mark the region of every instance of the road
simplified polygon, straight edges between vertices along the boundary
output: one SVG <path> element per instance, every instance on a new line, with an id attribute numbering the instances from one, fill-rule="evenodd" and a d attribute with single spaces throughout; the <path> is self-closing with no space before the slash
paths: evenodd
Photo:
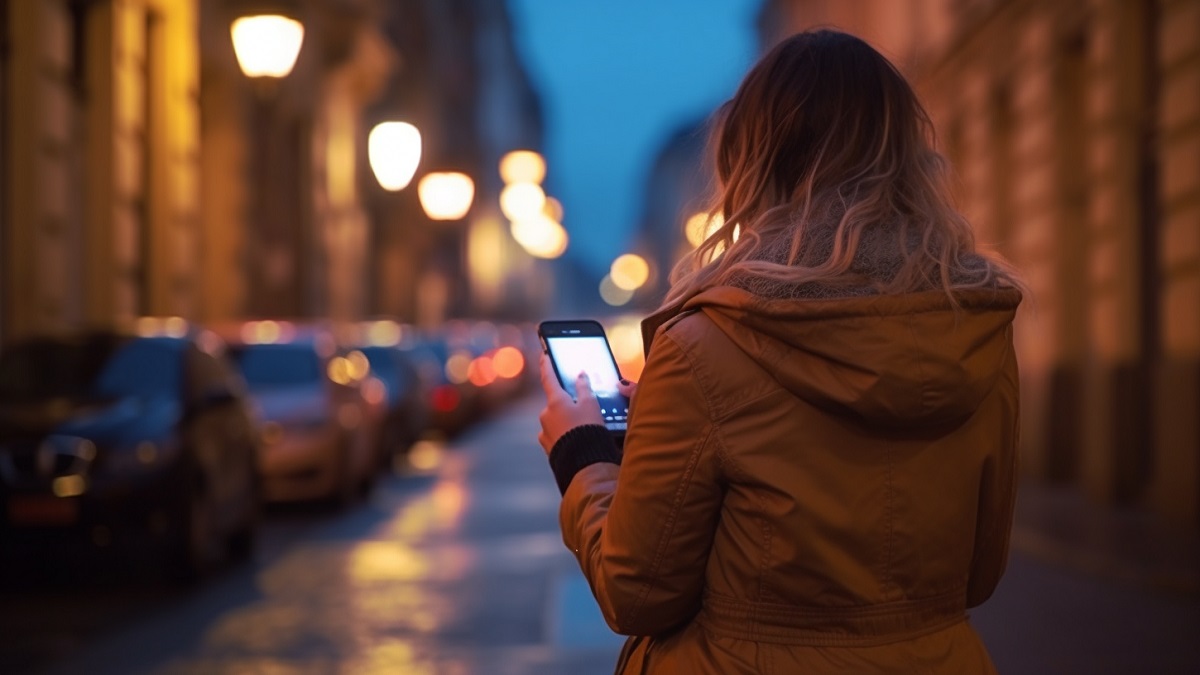
<path id="1" fill-rule="evenodd" d="M 574 562 L 561 545 L 556 519 L 559 497 L 534 436 L 538 399 L 529 397 L 445 446 L 422 445 L 416 459 L 424 468 L 384 479 L 364 505 L 333 514 L 305 508 L 271 512 L 253 560 L 223 569 L 199 588 L 180 591 L 137 574 L 97 575 L 74 581 L 53 578 L 30 585 L 10 578 L 0 589 L 0 673 L 235 674 L 409 673 L 417 675 L 610 674 L 621 640 L 609 633 Z M 1200 673 L 1200 608 L 1193 595 L 1172 594 L 1110 581 L 1047 562 L 1017 546 L 1008 573 L 993 599 L 971 615 L 1002 673 L 1161 673 Z"/>

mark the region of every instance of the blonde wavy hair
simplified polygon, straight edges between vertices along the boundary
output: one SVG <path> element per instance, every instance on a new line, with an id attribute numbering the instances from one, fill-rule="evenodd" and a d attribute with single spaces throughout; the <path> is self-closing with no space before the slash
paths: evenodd
<path id="1" fill-rule="evenodd" d="M 814 283 L 832 287 L 870 285 L 873 293 L 894 294 L 942 288 L 954 304 L 954 289 L 1023 287 L 1012 268 L 996 256 L 977 254 L 971 226 L 952 204 L 947 162 L 934 149 L 933 125 L 909 84 L 889 61 L 859 38 L 838 31 L 820 30 L 793 35 L 772 49 L 749 71 L 733 98 L 717 110 L 709 141 L 717 184 L 709 216 L 723 218 L 723 224 L 672 270 L 665 306 L 740 276 L 794 285 Z M 899 270 L 885 278 L 869 278 L 853 269 L 860 242 L 877 227 L 898 242 Z M 832 228 L 832 251 L 822 260 L 812 260 L 810 228 Z"/>

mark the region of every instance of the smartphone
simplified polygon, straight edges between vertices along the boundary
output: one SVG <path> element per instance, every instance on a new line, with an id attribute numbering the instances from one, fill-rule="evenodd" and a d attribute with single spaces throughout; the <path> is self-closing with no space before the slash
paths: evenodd
<path id="1" fill-rule="evenodd" d="M 577 398 L 575 387 L 576 379 L 580 372 L 587 372 L 594 393 L 600 405 L 606 428 L 615 433 L 623 435 L 627 427 L 629 400 L 618 391 L 620 376 L 617 365 L 603 328 L 598 322 L 591 320 L 572 321 L 546 321 L 539 324 L 538 332 L 544 351 L 548 354 L 560 384 L 573 398 Z"/>

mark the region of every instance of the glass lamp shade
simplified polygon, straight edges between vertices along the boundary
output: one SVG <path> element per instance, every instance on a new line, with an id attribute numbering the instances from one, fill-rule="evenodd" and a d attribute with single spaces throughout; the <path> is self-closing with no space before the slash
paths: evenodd
<path id="1" fill-rule="evenodd" d="M 474 195 L 474 184 L 470 176 L 457 172 L 436 172 L 425 175 L 418 184 L 418 194 L 423 208 L 428 217 L 434 220 L 458 220 L 464 217 L 470 209 Z"/>
<path id="2" fill-rule="evenodd" d="M 304 29 L 300 21 L 281 15 L 258 15 L 238 18 L 231 24 L 231 35 L 235 52 L 240 68 L 247 77 L 284 78 L 290 73 L 296 61 L 303 41 Z"/>
<path id="3" fill-rule="evenodd" d="M 404 122 L 389 121 L 378 124 L 370 131 L 368 138 L 368 156 L 370 165 L 378 181 L 383 188 L 390 191 L 397 191 L 403 189 L 410 183 L 420 161 L 422 149 L 421 135 L 415 126 Z"/>

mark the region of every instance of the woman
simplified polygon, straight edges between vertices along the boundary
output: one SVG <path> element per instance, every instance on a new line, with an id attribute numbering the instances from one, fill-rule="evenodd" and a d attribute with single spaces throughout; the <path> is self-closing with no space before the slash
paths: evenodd
<path id="1" fill-rule="evenodd" d="M 1005 567 L 1015 492 L 1019 386 L 1010 325 L 1021 297 L 1019 283 L 1004 264 L 976 252 L 970 227 L 949 203 L 943 160 L 932 150 L 931 123 L 902 76 L 868 44 L 844 33 L 820 31 L 795 35 L 764 55 L 721 111 L 713 132 L 719 213 L 725 224 L 676 269 L 664 308 L 643 325 L 648 360 L 633 400 L 623 452 L 616 450 L 582 375 L 575 402 L 561 390 L 543 358 L 543 383 L 548 397 L 540 437 L 564 495 L 560 515 L 564 541 L 577 557 L 611 628 L 629 636 L 618 673 L 991 673 L 993 667 L 965 612 L 989 598 Z"/>

